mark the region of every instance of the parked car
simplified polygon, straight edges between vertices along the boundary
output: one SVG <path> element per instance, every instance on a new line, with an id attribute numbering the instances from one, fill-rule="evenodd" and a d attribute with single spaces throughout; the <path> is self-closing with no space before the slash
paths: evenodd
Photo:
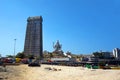
<path id="1" fill-rule="evenodd" d="M 24 58 L 26 59 L 21 59 L 21 62 L 24 64 L 28 64 L 28 62 L 29 64 L 28 59 Z"/>
<path id="2" fill-rule="evenodd" d="M 36 66 L 40 67 L 40 65 L 39 61 L 35 61 L 30 63 L 27 65 L 32 67 L 33 65 L 33 67 Z"/>
<path id="3" fill-rule="evenodd" d="M 1 62 L 6 63 L 13 63 L 14 61 L 14 59 L 12 58 L 7 58 L 3 57 L 2 59 L 1 57 Z"/>

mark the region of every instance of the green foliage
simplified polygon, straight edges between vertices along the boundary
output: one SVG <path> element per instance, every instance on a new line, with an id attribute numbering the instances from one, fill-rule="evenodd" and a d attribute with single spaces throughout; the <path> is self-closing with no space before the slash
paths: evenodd
<path id="1" fill-rule="evenodd" d="M 53 54 L 51 53 L 49 53 L 51 59 L 53 56 Z"/>
<path id="2" fill-rule="evenodd" d="M 93 54 L 94 56 L 99 58 L 102 59 L 104 58 L 104 54 L 101 52 L 94 52 Z"/>
<path id="3" fill-rule="evenodd" d="M 79 59 L 84 57 L 84 55 L 82 54 L 71 54 L 73 53 L 70 54 L 72 58 L 79 58 Z"/>
<path id="4" fill-rule="evenodd" d="M 28 55 L 29 60 L 30 59 L 34 59 L 34 55 Z"/>
<path id="5" fill-rule="evenodd" d="M 43 50 L 43 57 L 45 58 L 49 58 L 50 57 L 49 52 L 45 50 L 44 52 Z"/>
<path id="6" fill-rule="evenodd" d="M 6 55 L 6 57 L 10 58 L 14 58 L 14 56 L 12 55 Z"/>
<path id="7" fill-rule="evenodd" d="M 19 52 L 16 56 L 16 58 L 25 58 L 26 57 L 24 53 L 23 52 Z"/>
<path id="8" fill-rule="evenodd" d="M 105 61 L 100 61 L 98 64 L 101 66 L 105 66 Z"/>

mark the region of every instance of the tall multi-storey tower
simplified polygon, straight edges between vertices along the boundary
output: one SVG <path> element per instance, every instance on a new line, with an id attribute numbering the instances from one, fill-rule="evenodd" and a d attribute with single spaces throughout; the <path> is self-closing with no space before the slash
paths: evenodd
<path id="1" fill-rule="evenodd" d="M 25 38 L 24 53 L 26 55 L 33 55 L 37 57 L 43 58 L 43 46 L 42 41 L 43 43 L 42 38 L 42 20 L 43 22 L 42 16 L 36 16 L 34 17 L 28 17 L 27 22 L 26 37 Z"/>
<path id="2" fill-rule="evenodd" d="M 113 55 L 115 58 L 120 60 L 120 49 L 119 48 L 115 48 L 114 50 L 113 48 Z"/>

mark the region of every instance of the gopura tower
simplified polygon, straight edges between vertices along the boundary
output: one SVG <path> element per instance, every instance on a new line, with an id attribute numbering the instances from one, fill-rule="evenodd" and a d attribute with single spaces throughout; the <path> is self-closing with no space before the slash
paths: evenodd
<path id="1" fill-rule="evenodd" d="M 25 38 L 24 53 L 26 55 L 33 55 L 37 57 L 43 58 L 43 48 L 42 33 L 42 20 L 43 22 L 42 16 L 36 16 L 34 17 L 28 17 L 27 22 L 26 37 Z"/>

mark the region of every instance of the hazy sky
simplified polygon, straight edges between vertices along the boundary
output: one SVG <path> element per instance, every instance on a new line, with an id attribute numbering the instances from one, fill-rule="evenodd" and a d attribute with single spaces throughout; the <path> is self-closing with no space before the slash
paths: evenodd
<path id="1" fill-rule="evenodd" d="M 24 48 L 25 33 L 26 33 L 27 18 L 30 16 L 40 16 L 40 14 L 43 18 L 43 42 L 44 50 L 51 51 L 53 51 L 53 42 L 56 42 L 58 39 L 62 45 L 62 48 L 64 52 L 70 51 L 71 52 L 77 54 L 88 54 L 97 51 L 101 50 L 106 51 L 111 51 L 116 47 L 120 48 L 120 0 L 0 0 L 0 37 L 1 35 L 0 42 L 0 53 L 4 56 L 9 54 L 13 55 L 14 51 L 14 39 L 18 39 L 16 41 L 16 46 L 15 53 L 22 52 Z"/>

